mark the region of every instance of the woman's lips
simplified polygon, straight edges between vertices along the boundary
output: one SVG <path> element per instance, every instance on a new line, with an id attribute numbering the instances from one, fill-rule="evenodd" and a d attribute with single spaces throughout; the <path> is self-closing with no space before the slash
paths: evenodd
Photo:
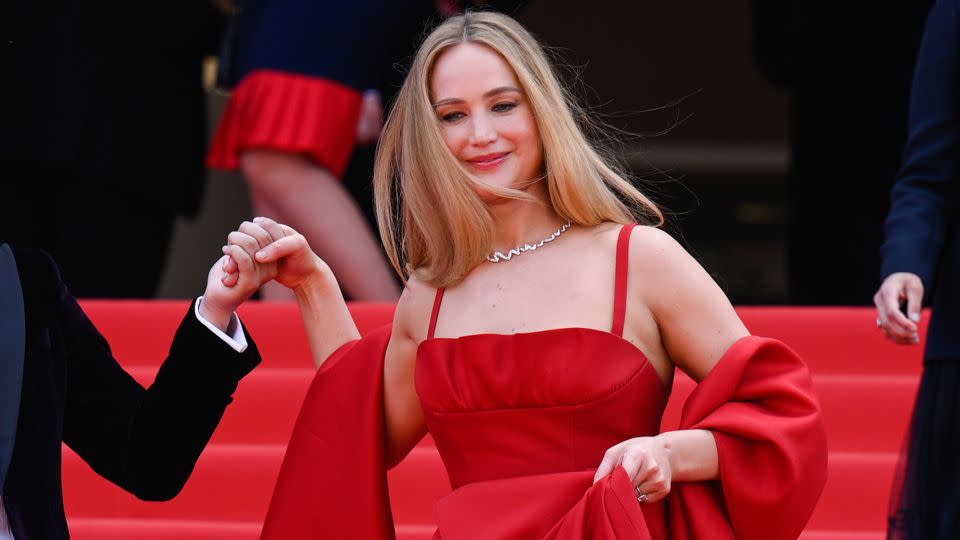
<path id="1" fill-rule="evenodd" d="M 477 157 L 469 160 L 468 162 L 476 169 L 485 171 L 494 169 L 503 163 L 509 154 L 507 151 L 502 153 L 490 154 Z"/>

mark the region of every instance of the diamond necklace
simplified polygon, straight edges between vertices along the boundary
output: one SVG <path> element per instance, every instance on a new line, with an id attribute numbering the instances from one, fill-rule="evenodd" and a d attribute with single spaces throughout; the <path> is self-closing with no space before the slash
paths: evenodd
<path id="1" fill-rule="evenodd" d="M 557 238 L 571 226 L 571 222 L 567 221 L 557 230 L 547 237 L 533 244 L 524 244 L 508 250 L 506 254 L 496 251 L 487 256 L 487 260 L 494 263 L 502 261 L 509 261 L 512 257 L 528 251 L 532 251 L 544 246 L 547 243 L 551 242 Z"/>

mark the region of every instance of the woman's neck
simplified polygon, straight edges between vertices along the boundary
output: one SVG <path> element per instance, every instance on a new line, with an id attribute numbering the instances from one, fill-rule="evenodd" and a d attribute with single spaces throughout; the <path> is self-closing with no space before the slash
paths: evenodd
<path id="1" fill-rule="evenodd" d="M 534 201 L 511 199 L 506 199 L 493 203 L 489 207 L 494 220 L 495 234 L 493 249 L 500 251 L 504 251 L 526 243 L 535 243 L 550 235 L 563 223 L 547 202 L 546 186 L 542 181 L 525 191 L 535 197 Z"/>

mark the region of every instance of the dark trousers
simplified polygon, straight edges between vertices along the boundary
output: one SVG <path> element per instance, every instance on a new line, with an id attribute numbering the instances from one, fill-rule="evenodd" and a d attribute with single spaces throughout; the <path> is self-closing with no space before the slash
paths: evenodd
<path id="1" fill-rule="evenodd" d="M 150 298 L 154 296 L 164 271 L 176 214 L 170 209 L 143 196 L 67 172 L 30 169 L 21 165 L 12 167 L 0 163 L 0 173 L 5 179 L 2 198 L 5 202 L 0 217 L 0 241 L 20 247 L 41 248 L 51 254 L 60 267 L 63 279 L 75 296 L 91 298 Z"/>
<path id="2" fill-rule="evenodd" d="M 960 417 L 960 358 L 935 360 L 926 359 L 904 453 L 901 457 L 891 496 L 888 524 L 888 540 L 954 540 L 960 537 L 960 463 L 957 458 L 960 453 L 960 432 L 957 428 Z"/>

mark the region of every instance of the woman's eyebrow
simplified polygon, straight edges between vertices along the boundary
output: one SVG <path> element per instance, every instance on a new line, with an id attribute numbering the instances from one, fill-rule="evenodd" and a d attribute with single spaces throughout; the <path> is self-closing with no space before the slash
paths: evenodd
<path id="1" fill-rule="evenodd" d="M 487 98 L 503 93 L 511 92 L 522 93 L 519 88 L 512 86 L 501 86 L 488 91 L 482 95 Z M 460 98 L 446 98 L 433 103 L 434 108 L 444 105 L 453 104 L 459 104 L 464 102 L 464 100 Z"/>

